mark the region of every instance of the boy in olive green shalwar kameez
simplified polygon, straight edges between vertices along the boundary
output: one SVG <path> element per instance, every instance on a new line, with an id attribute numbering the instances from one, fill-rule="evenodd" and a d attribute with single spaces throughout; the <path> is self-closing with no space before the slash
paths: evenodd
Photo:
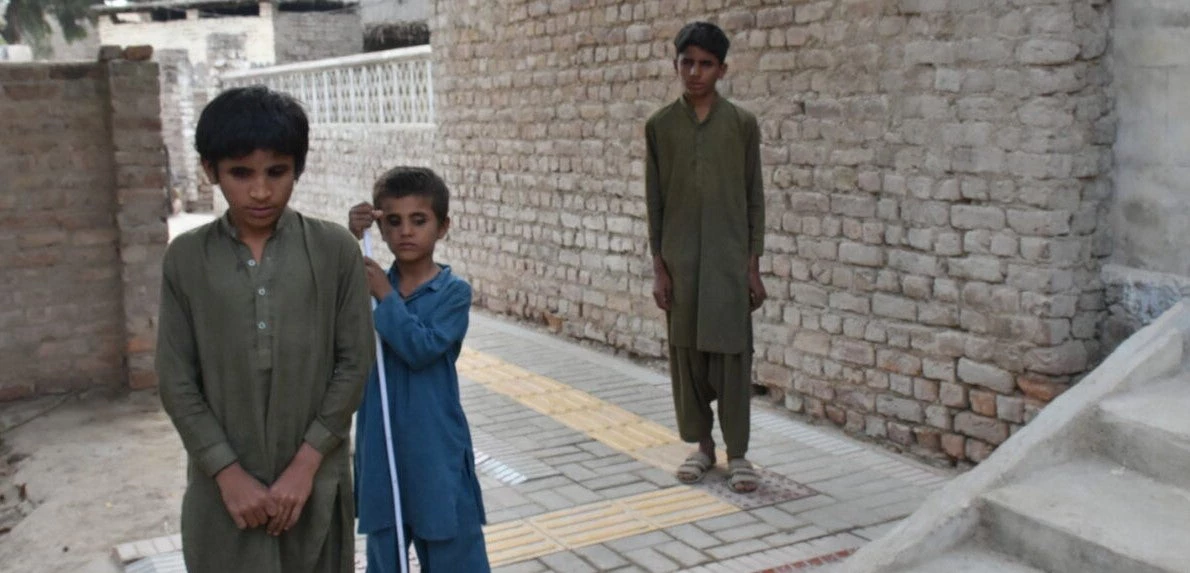
<path id="1" fill-rule="evenodd" d="M 659 307 L 667 311 L 671 376 L 681 439 L 701 445 L 678 469 L 678 479 L 688 483 L 698 482 L 714 463 L 715 447 L 711 434 L 713 419 L 710 403 L 716 400 L 729 462 L 731 488 L 742 493 L 756 490 L 758 477 L 745 459 L 749 441 L 752 347 L 751 314 L 766 298 L 758 263 L 764 240 L 764 204 L 759 147 L 760 135 L 756 116 L 717 95 L 715 84 L 726 71 L 725 58 L 729 43 L 725 34 L 713 24 L 699 22 L 683 27 L 674 43 L 678 53 L 674 66 L 685 86 L 684 96 L 656 112 L 646 123 L 647 155 L 646 192 L 651 250 L 654 258 L 655 283 L 654 296 Z"/>
<path id="2" fill-rule="evenodd" d="M 183 500 L 181 526 L 185 563 L 189 573 L 348 573 L 354 570 L 353 497 L 347 443 L 352 416 L 359 403 L 374 356 L 374 341 L 363 260 L 353 236 L 340 226 L 301 215 L 286 206 L 307 154 L 308 127 L 304 113 L 292 98 L 258 87 L 226 91 L 207 106 L 196 129 L 197 146 L 206 168 L 228 199 L 229 209 L 220 219 L 175 238 L 165 254 L 156 364 L 162 400 L 189 454 L 188 485 Z"/>

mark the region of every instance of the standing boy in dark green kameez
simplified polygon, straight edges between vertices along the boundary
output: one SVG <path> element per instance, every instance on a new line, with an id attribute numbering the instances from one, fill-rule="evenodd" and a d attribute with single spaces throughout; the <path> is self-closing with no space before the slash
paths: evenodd
<path id="1" fill-rule="evenodd" d="M 745 457 L 749 441 L 752 346 L 751 314 L 767 297 L 758 272 L 764 237 L 764 204 L 759 147 L 760 133 L 755 116 L 719 96 L 715 85 L 727 70 L 725 59 L 730 42 L 722 30 L 712 24 L 697 21 L 684 27 L 675 38 L 675 68 L 684 86 L 684 96 L 656 112 L 646 123 L 647 153 L 646 191 L 650 241 L 655 275 L 654 294 L 657 305 L 667 312 L 671 374 L 678 425 L 682 440 L 700 445 L 677 470 L 677 478 L 686 483 L 698 482 L 715 463 L 711 401 L 718 401 L 719 418 L 728 456 L 729 484 L 737 492 L 752 492 L 758 487 L 758 477 Z"/>
<path id="2" fill-rule="evenodd" d="M 353 497 L 347 444 L 350 423 L 374 360 L 374 339 L 363 260 L 353 236 L 343 227 L 303 216 L 287 207 L 296 179 L 302 174 L 308 145 L 308 121 L 299 104 L 290 97 L 259 86 L 226 91 L 205 107 L 196 129 L 196 145 L 210 179 L 219 185 L 230 207 L 220 219 L 176 238 L 165 252 L 157 360 L 161 399 L 189 454 L 188 483 L 183 501 L 181 527 L 185 562 L 189 573 L 350 573 L 353 569 Z"/>

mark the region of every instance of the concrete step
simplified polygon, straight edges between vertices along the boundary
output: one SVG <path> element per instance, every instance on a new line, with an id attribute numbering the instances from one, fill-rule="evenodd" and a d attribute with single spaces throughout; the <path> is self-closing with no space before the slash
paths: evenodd
<path id="1" fill-rule="evenodd" d="M 969 547 L 959 547 L 933 559 L 906 569 L 902 569 L 900 573 L 1044 573 L 1043 571 L 1023 564 L 1017 560 L 1004 554 L 975 546 Z"/>
<path id="2" fill-rule="evenodd" d="M 1181 377 L 1107 399 L 1099 405 L 1099 420 L 1105 427 L 1099 447 L 1102 453 L 1125 467 L 1150 476 L 1157 480 L 1190 490 L 1190 415 L 1190 378 Z"/>
<path id="3" fill-rule="evenodd" d="M 1190 492 L 1156 481 L 1107 461 L 1088 460 L 1060 465 L 1034 474 L 1024 481 L 984 494 L 982 498 L 986 505 L 983 515 L 984 524 L 997 548 L 1053 573 L 1184 573 L 1190 565 Z"/>

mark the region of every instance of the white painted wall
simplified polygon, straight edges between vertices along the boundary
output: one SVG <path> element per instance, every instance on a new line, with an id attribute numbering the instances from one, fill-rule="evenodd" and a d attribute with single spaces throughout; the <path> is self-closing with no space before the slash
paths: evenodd
<path id="1" fill-rule="evenodd" d="M 1111 263 L 1142 270 L 1190 277 L 1190 103 L 1186 100 L 1190 90 L 1190 3 L 1183 0 L 1117 0 L 1115 4 L 1112 63 L 1118 122 L 1114 172 L 1115 192 L 1110 218 L 1115 240 Z"/>
<path id="2" fill-rule="evenodd" d="M 431 13 L 431 0 L 373 0 L 360 2 L 361 16 L 364 26 L 397 22 L 428 20 Z"/>
<path id="3" fill-rule="evenodd" d="M 99 33 L 103 44 L 131 45 L 148 44 L 157 49 L 183 49 L 188 51 L 193 64 L 205 64 L 208 53 L 208 41 L 211 34 L 243 35 L 247 38 L 243 59 L 252 64 L 271 64 L 275 62 L 275 45 L 274 30 L 271 13 L 260 16 L 252 16 L 175 20 L 164 22 L 132 22 L 115 24 L 105 17 L 99 20 Z"/>

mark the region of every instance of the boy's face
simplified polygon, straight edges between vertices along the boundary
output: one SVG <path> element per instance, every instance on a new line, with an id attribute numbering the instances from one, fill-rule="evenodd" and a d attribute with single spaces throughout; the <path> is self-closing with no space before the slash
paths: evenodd
<path id="1" fill-rule="evenodd" d="M 295 185 L 295 162 L 293 156 L 280 154 L 270 150 L 258 149 L 243 157 L 222 159 L 215 166 L 206 161 L 202 162 L 209 177 L 218 184 L 228 203 L 231 220 L 241 234 L 270 234 L 290 199 Z"/>
<path id="2" fill-rule="evenodd" d="M 409 264 L 432 258 L 436 242 L 445 237 L 450 224 L 449 217 L 440 224 L 433 211 L 431 197 L 419 195 L 409 195 L 399 198 L 383 198 L 379 206 L 383 213 L 379 225 L 381 235 L 398 262 Z"/>
<path id="3" fill-rule="evenodd" d="M 727 66 L 713 54 L 697 46 L 688 46 L 675 60 L 675 68 L 683 84 L 686 94 L 691 97 L 698 98 L 707 96 L 714 92 L 716 84 L 726 73 Z"/>

